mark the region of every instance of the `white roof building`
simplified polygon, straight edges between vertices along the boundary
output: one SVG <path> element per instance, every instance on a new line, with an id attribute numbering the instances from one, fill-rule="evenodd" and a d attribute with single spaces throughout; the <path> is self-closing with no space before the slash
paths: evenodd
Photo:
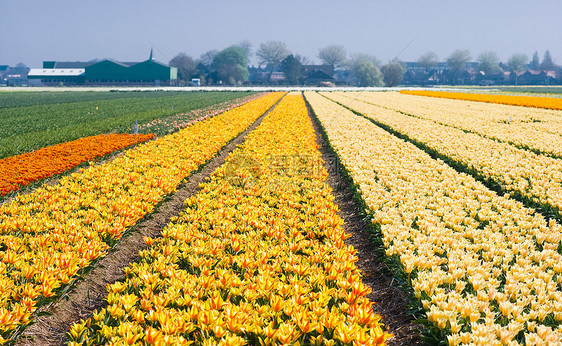
<path id="1" fill-rule="evenodd" d="M 83 76 L 85 73 L 85 69 L 81 69 L 77 68 L 73 69 L 59 69 L 55 68 L 53 69 L 31 69 L 28 75 L 28 78 L 56 77 L 74 77 Z"/>

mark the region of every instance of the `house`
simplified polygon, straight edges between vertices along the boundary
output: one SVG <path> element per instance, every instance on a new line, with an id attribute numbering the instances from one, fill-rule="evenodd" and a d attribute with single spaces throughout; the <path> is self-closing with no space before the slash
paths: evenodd
<path id="1" fill-rule="evenodd" d="M 437 62 L 429 68 L 421 63 L 419 62 L 404 62 L 403 65 L 406 69 L 403 80 L 401 84 L 408 85 L 432 85 L 441 84 L 445 82 L 446 75 L 448 66 L 446 62 Z"/>
<path id="2" fill-rule="evenodd" d="M 334 74 L 334 67 L 331 65 L 303 65 L 303 74 L 306 76 L 311 76 L 309 75 L 316 73 L 314 72 L 320 71 L 324 73 L 326 75 L 333 78 Z"/>
<path id="3" fill-rule="evenodd" d="M 9 66 L 7 65 L 0 65 L 0 85 L 6 85 L 7 81 L 5 76 L 8 74 L 8 70 Z"/>
<path id="4" fill-rule="evenodd" d="M 267 84 L 267 81 L 270 71 L 265 68 L 263 68 L 260 66 L 255 67 L 257 66 L 252 65 L 251 67 L 248 67 L 249 75 L 248 79 L 251 84 L 258 85 Z"/>
<path id="5" fill-rule="evenodd" d="M 317 85 L 321 83 L 334 83 L 335 81 L 334 77 L 332 75 L 328 75 L 328 74 L 321 70 L 315 70 L 306 76 L 305 83 L 307 85 Z"/>
<path id="6" fill-rule="evenodd" d="M 539 70 L 528 70 L 517 75 L 517 84 L 522 85 L 547 85 L 558 84 L 558 77 L 556 71 L 552 70 L 541 71 Z"/>
<path id="7" fill-rule="evenodd" d="M 27 77 L 30 70 L 28 67 L 21 63 L 13 67 L 6 65 L 0 65 L 0 84 L 10 86 L 26 86 L 28 79 Z"/>
<path id="8" fill-rule="evenodd" d="M 334 67 L 331 65 L 303 65 L 303 73 L 305 77 L 304 82 L 305 85 L 317 85 L 321 83 L 335 83 L 334 72 Z"/>

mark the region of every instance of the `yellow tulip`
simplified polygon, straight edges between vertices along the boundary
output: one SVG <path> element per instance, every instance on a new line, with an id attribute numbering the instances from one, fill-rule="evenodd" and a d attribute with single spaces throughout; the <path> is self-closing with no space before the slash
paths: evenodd
<path id="1" fill-rule="evenodd" d="M 141 251 L 141 261 L 125 270 L 128 276 L 122 292 L 113 293 L 120 296 L 137 295 L 139 303 L 132 307 L 144 312 L 144 323 L 138 313 L 131 313 L 128 322 L 146 330 L 145 324 L 158 322 L 170 341 L 180 332 L 210 337 L 202 342 L 241 344 L 244 340 L 231 334 L 256 333 L 263 342 L 295 342 L 304 335 L 318 333 L 327 336 L 344 320 L 348 328 L 338 330 L 341 338 L 359 338 L 366 344 L 373 344 L 372 326 L 380 326 L 380 317 L 374 314 L 365 296 L 370 290 L 360 283 L 354 250 L 342 241 L 349 236 L 341 230 L 342 220 L 338 216 L 329 187 L 325 183 L 326 173 L 321 166 L 311 173 L 305 165 L 320 159 L 312 125 L 302 95 L 289 95 L 282 101 L 227 159 L 226 164 L 250 157 L 262 167 L 269 167 L 272 155 L 290 157 L 283 162 L 283 169 L 262 169 L 259 175 L 238 175 L 233 179 L 225 174 L 224 167 L 217 169 L 196 195 L 186 201 L 186 210 L 163 231 L 163 237 L 151 243 L 149 249 Z M 352 304 L 342 303 L 328 311 L 327 306 L 334 296 L 347 298 Z M 95 320 L 98 329 L 90 329 L 88 336 L 91 341 L 106 322 L 102 320 Z M 374 329 L 381 344 L 390 334 Z M 125 324 L 115 312 L 109 323 Z M 313 342 L 334 343 L 329 338 L 319 337 Z M 134 300 L 128 298 L 123 301 L 128 308 Z M 115 286 L 112 291 L 118 291 L 123 287 Z M 114 309 L 109 305 L 109 316 Z M 306 174 L 295 173 L 304 169 Z"/>

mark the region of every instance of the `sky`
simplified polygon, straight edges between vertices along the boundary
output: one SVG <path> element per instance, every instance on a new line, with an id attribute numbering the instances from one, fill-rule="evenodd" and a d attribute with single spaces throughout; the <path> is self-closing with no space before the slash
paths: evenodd
<path id="1" fill-rule="evenodd" d="M 503 62 L 514 53 L 525 53 L 530 59 L 536 50 L 542 60 L 545 50 L 549 50 L 555 63 L 562 64 L 562 0 L 473 0 L 469 1 L 449 0 L 378 0 L 322 1 L 291 0 L 273 1 L 265 0 L 209 1 L 167 0 L 0 0 L 0 65 L 14 65 L 21 62 L 32 68 L 41 67 L 44 60 L 65 61 L 85 61 L 108 58 L 120 61 L 142 61 L 147 59 L 153 46 L 155 59 L 166 63 L 177 54 L 183 52 L 195 58 L 212 49 L 220 50 L 243 40 L 251 41 L 254 52 L 262 42 L 273 40 L 284 41 L 290 50 L 319 63 L 318 50 L 332 44 L 343 45 L 349 53 L 364 53 L 377 56 L 383 63 L 397 57 L 403 61 L 415 61 L 427 51 L 434 51 L 442 62 L 456 49 L 469 49 L 474 61 L 483 51 L 494 51 Z M 255 56 L 249 61 L 257 64 Z"/>

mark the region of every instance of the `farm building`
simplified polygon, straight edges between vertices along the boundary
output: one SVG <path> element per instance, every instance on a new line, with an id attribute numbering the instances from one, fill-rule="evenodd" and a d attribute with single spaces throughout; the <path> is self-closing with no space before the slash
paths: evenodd
<path id="1" fill-rule="evenodd" d="M 84 84 L 85 69 L 83 65 L 88 63 L 78 62 L 75 63 L 71 62 L 65 62 L 43 61 L 43 68 L 39 69 L 31 69 L 28 75 L 28 80 L 40 80 L 43 84 L 48 85 L 60 84 L 69 85 Z"/>
<path id="2" fill-rule="evenodd" d="M 43 61 L 43 69 L 31 69 L 28 79 L 40 79 L 43 84 L 50 85 L 77 85 L 81 84 L 96 85 L 174 85 L 177 79 L 177 68 L 170 66 L 152 59 L 152 53 L 148 60 L 140 62 L 120 62 L 109 59 L 105 59 L 100 61 L 80 62 L 69 62 Z"/>
<path id="3" fill-rule="evenodd" d="M 0 85 L 17 86 L 23 86 L 27 85 L 27 75 L 30 69 L 21 63 L 14 66 L 4 65 L 0 65 Z"/>

